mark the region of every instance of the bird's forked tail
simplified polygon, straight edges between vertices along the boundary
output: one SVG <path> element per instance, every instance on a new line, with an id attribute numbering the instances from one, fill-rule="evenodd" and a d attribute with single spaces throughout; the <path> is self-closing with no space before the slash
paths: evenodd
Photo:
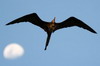
<path id="1" fill-rule="evenodd" d="M 48 33 L 47 36 L 47 38 L 45 48 L 44 50 L 46 50 L 50 40 L 51 34 L 52 33 Z"/>

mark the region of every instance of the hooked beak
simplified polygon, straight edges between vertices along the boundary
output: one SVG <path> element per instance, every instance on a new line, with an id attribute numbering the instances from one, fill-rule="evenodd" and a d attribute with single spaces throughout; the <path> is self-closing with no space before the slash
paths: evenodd
<path id="1" fill-rule="evenodd" d="M 55 22 L 56 17 L 54 17 L 54 20 L 53 18 L 52 23 L 56 23 Z"/>

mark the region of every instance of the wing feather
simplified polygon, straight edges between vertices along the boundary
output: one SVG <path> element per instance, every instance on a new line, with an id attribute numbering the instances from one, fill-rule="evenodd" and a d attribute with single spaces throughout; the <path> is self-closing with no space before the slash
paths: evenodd
<path id="1" fill-rule="evenodd" d="M 96 31 L 94 30 L 89 26 L 82 21 L 74 17 L 71 17 L 62 22 L 61 23 L 57 23 L 56 31 L 58 29 L 65 28 L 69 27 L 76 26 L 86 29 L 91 32 L 94 33 L 96 33 Z"/>
<path id="2" fill-rule="evenodd" d="M 41 20 L 36 13 L 31 13 L 33 14 L 29 14 L 21 17 L 10 22 L 5 25 L 9 25 L 22 22 L 29 22 L 40 27 L 44 29 L 45 27 L 45 25 L 47 22 Z"/>

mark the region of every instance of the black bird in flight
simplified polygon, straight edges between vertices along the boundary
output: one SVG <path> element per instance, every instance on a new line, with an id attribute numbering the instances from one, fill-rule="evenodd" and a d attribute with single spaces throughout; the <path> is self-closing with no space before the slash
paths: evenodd
<path id="1" fill-rule="evenodd" d="M 59 23 L 56 23 L 55 20 L 55 16 L 54 18 L 51 22 L 47 22 L 40 19 L 38 15 L 35 13 L 30 14 L 26 15 L 14 20 L 11 22 L 5 25 L 8 25 L 22 22 L 29 22 L 42 28 L 47 34 L 47 39 L 45 47 L 44 51 L 45 50 L 46 50 L 49 43 L 50 38 L 52 33 L 59 29 L 65 28 L 69 27 L 76 26 L 86 29 L 91 32 L 94 33 L 96 33 L 96 31 L 94 30 L 86 24 L 80 20 L 74 17 L 70 17 L 67 19 Z"/>

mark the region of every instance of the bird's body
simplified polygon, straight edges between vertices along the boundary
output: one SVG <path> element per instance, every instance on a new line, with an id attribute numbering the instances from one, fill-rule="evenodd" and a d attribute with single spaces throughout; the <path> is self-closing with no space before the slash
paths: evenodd
<path id="1" fill-rule="evenodd" d="M 49 23 L 51 24 L 47 24 L 49 25 L 47 26 L 50 32 L 54 32 L 54 30 L 56 26 L 55 24 Z"/>
<path id="2" fill-rule="evenodd" d="M 55 22 L 55 16 L 54 18 L 51 22 L 47 22 L 40 19 L 36 13 L 34 13 L 26 15 L 14 20 L 15 21 L 13 21 L 5 25 L 8 25 L 13 24 L 21 22 L 29 22 L 40 27 L 46 32 L 47 32 L 47 39 L 45 47 L 45 51 L 46 50 L 50 40 L 51 34 L 55 31 L 59 29 L 70 27 L 75 26 L 81 27 L 88 30 L 89 31 L 93 33 L 96 33 L 96 31 L 95 31 L 90 27 L 86 24 L 84 23 L 80 20 L 74 17 L 71 17 L 67 19 L 62 22 L 58 23 Z"/>
<path id="3" fill-rule="evenodd" d="M 56 27 L 55 23 L 49 23 L 47 26 L 48 29 L 47 32 L 54 32 Z"/>

